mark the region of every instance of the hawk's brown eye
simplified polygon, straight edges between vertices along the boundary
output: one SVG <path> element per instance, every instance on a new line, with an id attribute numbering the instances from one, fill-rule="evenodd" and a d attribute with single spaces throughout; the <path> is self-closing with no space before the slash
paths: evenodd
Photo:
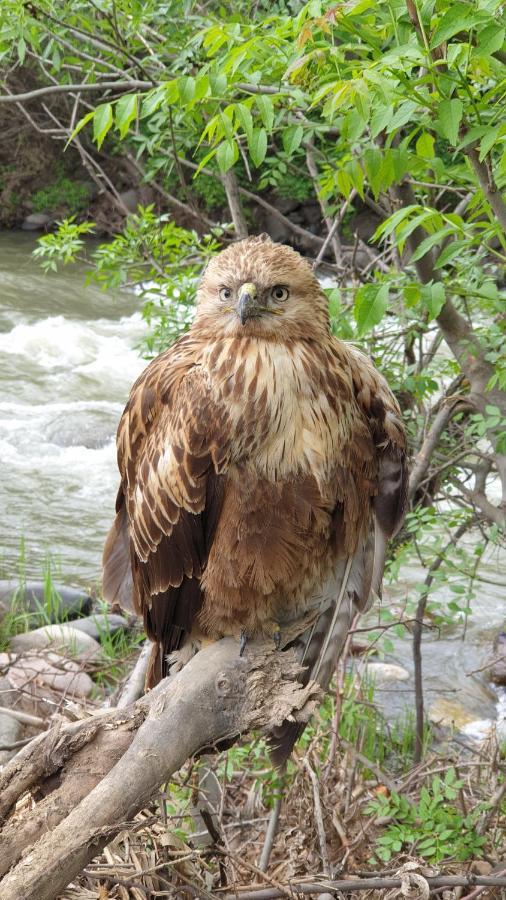
<path id="1" fill-rule="evenodd" d="M 226 301 L 231 299 L 232 295 L 232 291 L 230 288 L 226 287 L 222 287 L 219 292 L 220 299 Z"/>
<path id="2" fill-rule="evenodd" d="M 272 288 L 271 295 L 273 299 L 279 302 L 285 301 L 289 295 L 289 290 L 285 287 L 281 285 L 277 285 Z"/>

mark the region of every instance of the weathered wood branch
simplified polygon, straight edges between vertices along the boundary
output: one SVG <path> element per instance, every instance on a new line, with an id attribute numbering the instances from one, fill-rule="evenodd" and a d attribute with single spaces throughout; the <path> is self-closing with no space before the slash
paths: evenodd
<path id="1" fill-rule="evenodd" d="M 400 888 L 406 885 L 406 880 L 398 877 L 377 877 L 375 878 L 366 878 L 344 879 L 331 881 L 325 880 L 308 882 L 294 881 L 287 885 L 287 890 L 293 891 L 294 895 L 305 894 L 318 896 L 328 892 L 355 893 L 377 889 L 382 890 Z M 477 885 L 500 888 L 506 886 L 506 879 L 503 875 L 493 876 L 470 875 L 440 876 L 422 876 L 421 880 L 425 881 L 430 891 L 446 887 L 472 887 Z M 240 890 L 222 895 L 223 900 L 273 900 L 287 896 L 282 890 L 274 887 L 245 890 Z"/>
<path id="2" fill-rule="evenodd" d="M 0 776 L 0 817 L 6 817 L 24 792 L 37 788 L 48 794 L 28 819 L 18 815 L 7 821 L 0 835 L 1 850 L 10 868 L 0 883 L 1 900 L 52 900 L 152 798 L 160 786 L 194 754 L 255 728 L 272 728 L 288 718 L 307 721 L 321 694 L 314 682 L 305 687 L 296 680 L 301 669 L 292 651 L 278 652 L 263 644 L 249 644 L 246 657 L 239 657 L 237 641 L 225 639 L 199 652 L 180 673 L 161 682 L 156 689 L 126 709 L 104 710 L 84 721 L 56 726 L 39 737 L 17 755 Z"/>

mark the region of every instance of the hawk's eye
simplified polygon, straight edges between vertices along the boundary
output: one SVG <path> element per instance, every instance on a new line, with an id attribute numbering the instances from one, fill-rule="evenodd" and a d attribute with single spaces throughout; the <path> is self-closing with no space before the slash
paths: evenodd
<path id="1" fill-rule="evenodd" d="M 285 287 L 281 285 L 275 285 L 271 291 L 271 295 L 274 300 L 278 302 L 284 301 L 288 298 L 289 294 L 289 290 Z"/>
<path id="2" fill-rule="evenodd" d="M 219 292 L 220 299 L 224 301 L 230 300 L 232 297 L 232 291 L 230 288 L 226 287 L 222 287 Z"/>

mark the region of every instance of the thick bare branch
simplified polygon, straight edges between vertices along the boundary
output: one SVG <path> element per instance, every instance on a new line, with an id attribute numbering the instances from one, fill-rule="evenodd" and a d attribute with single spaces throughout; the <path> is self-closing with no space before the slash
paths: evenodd
<path id="1" fill-rule="evenodd" d="M 276 652 L 270 646 L 250 644 L 247 657 L 239 657 L 237 641 L 225 639 L 199 652 L 187 666 L 172 679 L 166 679 L 153 691 L 127 710 L 106 711 L 82 723 L 76 723 L 37 739 L 35 747 L 26 747 L 2 774 L 3 783 L 11 786 L 8 798 L 1 797 L 5 814 L 21 793 L 44 779 L 49 769 L 54 776 L 65 764 L 68 789 L 75 784 L 79 769 L 71 773 L 72 738 L 80 750 L 93 744 L 89 739 L 90 728 L 100 735 L 124 722 L 136 731 L 130 744 L 118 762 L 110 760 L 110 770 L 82 799 L 52 830 L 43 834 L 0 883 L 1 900 L 52 900 L 112 838 L 129 821 L 149 802 L 159 787 L 195 753 L 254 728 L 262 727 L 273 728 L 287 718 L 307 721 L 321 692 L 312 682 L 305 688 L 296 680 L 300 669 L 292 651 Z M 8 828 L 11 848 L 16 837 L 8 824 L 0 838 L 2 844 Z M 132 718 L 137 716 L 141 723 L 137 730 Z M 108 754 L 100 753 L 102 762 L 107 761 Z M 58 811 L 52 807 L 51 812 L 58 820 Z"/>

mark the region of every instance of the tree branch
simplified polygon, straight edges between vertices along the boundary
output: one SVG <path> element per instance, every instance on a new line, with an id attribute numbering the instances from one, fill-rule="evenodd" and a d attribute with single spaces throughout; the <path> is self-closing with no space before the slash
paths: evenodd
<path id="1" fill-rule="evenodd" d="M 93 92 L 111 90 L 136 90 L 149 89 L 156 86 L 156 82 L 140 81 L 130 80 L 132 81 L 117 81 L 93 83 L 65 84 L 48 85 L 28 92 L 16 94 L 9 94 L 0 96 L 0 103 L 25 102 L 44 95 L 50 94 L 80 92 Z"/>
<path id="2" fill-rule="evenodd" d="M 255 728 L 272 729 L 288 718 L 306 722 L 322 693 L 313 682 L 305 687 L 296 679 L 301 670 L 292 651 L 277 652 L 268 644 L 248 644 L 247 656 L 239 658 L 237 642 L 229 638 L 215 643 L 198 653 L 178 675 L 163 680 L 158 687 L 128 709 L 105 710 L 87 720 L 55 727 L 22 750 L 0 774 L 0 815 L 6 816 L 22 793 L 46 782 L 50 788 L 63 779 L 54 803 L 42 807 L 41 813 L 49 812 L 51 830 L 43 834 L 39 819 L 36 833 L 27 834 L 27 821 L 17 816 L 3 828 L 0 838 L 2 849 L 9 847 L 10 859 L 28 849 L 0 883 L 1 900 L 52 900 L 151 799 L 160 786 L 195 753 Z M 117 742 L 119 734 L 124 751 L 119 759 L 105 751 Z M 88 776 L 99 779 L 95 786 L 82 773 L 87 758 Z"/>
<path id="3" fill-rule="evenodd" d="M 495 182 L 492 172 L 487 166 L 484 161 L 480 161 L 478 152 L 475 147 L 468 147 L 466 153 L 480 186 L 486 200 L 490 205 L 506 236 L 506 204 L 498 187 Z"/>

